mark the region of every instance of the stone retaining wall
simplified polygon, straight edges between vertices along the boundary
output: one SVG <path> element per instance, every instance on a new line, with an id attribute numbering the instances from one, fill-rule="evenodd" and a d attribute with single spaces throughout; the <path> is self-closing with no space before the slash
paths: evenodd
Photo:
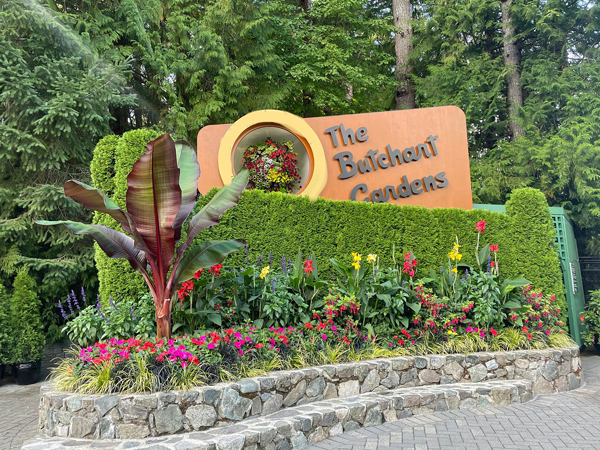
<path id="1" fill-rule="evenodd" d="M 285 408 L 336 398 L 346 398 L 369 392 L 380 393 L 395 389 L 429 385 L 521 379 L 531 381 L 534 395 L 565 391 L 578 388 L 582 382 L 581 366 L 578 346 L 565 349 L 485 353 L 461 355 L 434 355 L 419 357 L 402 357 L 324 366 L 291 371 L 274 372 L 266 376 L 198 388 L 185 392 L 162 392 L 153 394 L 125 395 L 96 395 L 86 396 L 51 392 L 51 387 L 42 388 L 42 397 L 40 405 L 40 435 L 48 437 L 52 436 L 97 439 L 124 439 L 173 434 L 226 426 L 242 420 L 271 414 Z"/>

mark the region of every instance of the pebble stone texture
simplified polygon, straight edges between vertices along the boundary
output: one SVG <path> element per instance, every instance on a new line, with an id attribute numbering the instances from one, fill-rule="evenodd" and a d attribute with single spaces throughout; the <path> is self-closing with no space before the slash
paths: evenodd
<path id="1" fill-rule="evenodd" d="M 401 357 L 272 373 L 268 376 L 198 388 L 185 392 L 161 392 L 156 394 L 87 396 L 55 393 L 43 389 L 40 407 L 40 435 L 44 437 L 64 437 L 94 439 L 139 439 L 227 427 L 243 420 L 256 419 L 295 407 L 291 415 L 333 405 L 330 400 L 353 398 L 361 394 L 373 393 L 370 399 L 348 418 L 340 413 L 333 422 L 321 425 L 312 420 L 310 425 L 301 424 L 302 432 L 311 443 L 325 439 L 331 434 L 343 431 L 397 419 L 396 414 L 404 415 L 451 409 L 526 402 L 534 395 L 568 391 L 580 387 L 580 362 L 578 346 L 567 349 L 466 354 L 462 355 L 434 355 L 419 357 Z M 461 383 L 491 383 L 486 392 L 461 390 L 457 399 L 456 388 Z M 290 432 L 278 428 L 277 435 L 291 442 L 297 431 Z M 510 391 L 502 381 L 523 380 L 527 383 L 511 383 Z M 400 395 L 393 405 L 389 401 L 394 392 Z M 423 387 L 436 386 L 435 393 Z"/>

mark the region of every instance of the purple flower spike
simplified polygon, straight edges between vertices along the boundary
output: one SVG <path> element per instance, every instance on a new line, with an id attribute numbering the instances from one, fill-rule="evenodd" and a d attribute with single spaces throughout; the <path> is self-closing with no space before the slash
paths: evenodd
<path id="1" fill-rule="evenodd" d="M 249 265 L 249 249 L 248 245 L 245 245 L 246 261 L 246 265 Z"/>
<path id="2" fill-rule="evenodd" d="M 72 305 L 72 301 L 69 293 L 67 296 L 67 304 L 70 311 L 70 314 L 73 315 L 74 313 Z"/>
<path id="3" fill-rule="evenodd" d="M 282 270 L 284 275 L 287 275 L 286 260 L 284 254 L 282 257 Z"/>
<path id="4" fill-rule="evenodd" d="M 269 253 L 269 266 L 272 266 L 273 260 L 273 256 L 271 250 Z"/>
<path id="5" fill-rule="evenodd" d="M 74 304 L 77 310 L 80 310 L 80 306 L 76 297 L 73 290 L 72 289 L 71 293 Z"/>
<path id="6" fill-rule="evenodd" d="M 138 320 L 135 314 L 133 307 L 131 305 L 130 310 L 130 312 L 132 317 L 134 321 L 137 321 Z"/>
<path id="7" fill-rule="evenodd" d="M 109 302 L 111 306 L 116 310 L 114 311 L 118 311 L 118 309 L 113 299 L 111 298 L 113 297 L 109 297 Z"/>
<path id="8" fill-rule="evenodd" d="M 97 295 L 97 299 L 96 308 L 98 312 L 101 312 L 101 303 L 100 298 L 98 293 Z"/>
<path id="9" fill-rule="evenodd" d="M 66 320 L 69 318 L 64 310 L 64 309 L 60 300 L 59 299 L 58 304 L 59 308 L 61 312 L 62 317 Z"/>

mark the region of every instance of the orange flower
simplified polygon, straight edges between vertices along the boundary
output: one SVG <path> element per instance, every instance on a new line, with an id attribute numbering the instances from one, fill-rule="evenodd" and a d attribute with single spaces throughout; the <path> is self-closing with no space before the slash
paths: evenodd
<path id="1" fill-rule="evenodd" d="M 581 314 L 580 319 L 583 323 L 585 318 L 585 317 L 586 316 L 582 315 Z"/>

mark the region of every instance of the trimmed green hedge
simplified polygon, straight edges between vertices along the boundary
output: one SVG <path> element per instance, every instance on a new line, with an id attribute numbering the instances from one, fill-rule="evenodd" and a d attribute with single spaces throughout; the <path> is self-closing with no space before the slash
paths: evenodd
<path id="1" fill-rule="evenodd" d="M 483 219 L 488 223 L 481 244 L 497 244 L 500 272 L 503 277 L 526 276 L 537 289 L 556 295 L 565 312 L 564 290 L 558 257 L 554 244 L 555 236 L 547 203 L 541 191 L 528 188 L 515 190 L 506 206 L 507 214 L 481 210 L 431 209 L 420 207 L 319 199 L 315 201 L 288 194 L 245 191 L 239 205 L 224 214 L 219 225 L 206 230 L 198 236 L 198 240 L 242 238 L 247 241 L 252 261 L 262 254 L 267 265 L 269 252 L 273 257 L 273 264 L 281 264 L 282 256 L 293 257 L 300 251 L 306 256 L 315 254 L 321 278 L 331 278 L 333 274 L 329 259 L 334 258 L 351 263 L 351 252 L 378 254 L 382 265 L 393 265 L 393 247 L 396 261 L 402 262 L 405 251 L 411 250 L 419 262 L 417 275 L 423 277 L 447 262 L 447 256 L 457 236 L 465 263 L 475 265 L 476 223 Z M 126 177 L 136 159 L 143 153 L 146 142 L 157 137 L 160 133 L 146 130 L 137 130 L 126 133 L 116 140 L 112 137 L 103 139 L 96 148 L 92 168 L 94 183 L 124 208 Z M 96 259 L 103 301 L 117 293 L 128 296 L 146 289 L 143 280 L 123 261 L 109 259 L 97 248 Z M 227 258 L 227 265 L 242 265 L 246 256 L 243 251 Z M 94 222 L 114 227 L 116 223 L 112 218 L 97 214 Z M 197 212 L 218 190 L 214 189 L 198 201 Z"/>
<path id="2" fill-rule="evenodd" d="M 95 147 L 91 168 L 92 180 L 95 187 L 102 190 L 124 210 L 127 187 L 127 177 L 137 159 L 145 152 L 147 143 L 163 133 L 151 130 L 140 129 L 127 132 L 120 137 L 112 135 L 104 137 Z M 141 275 L 134 271 L 125 259 L 109 259 L 96 243 L 95 243 L 95 259 L 100 285 L 99 292 L 102 300 L 105 304 L 110 296 L 115 298 L 119 295 L 125 298 L 137 298 L 140 292 L 145 292 L 148 288 Z M 122 231 L 120 224 L 109 215 L 96 212 L 94 216 L 94 223 L 110 227 Z"/>

